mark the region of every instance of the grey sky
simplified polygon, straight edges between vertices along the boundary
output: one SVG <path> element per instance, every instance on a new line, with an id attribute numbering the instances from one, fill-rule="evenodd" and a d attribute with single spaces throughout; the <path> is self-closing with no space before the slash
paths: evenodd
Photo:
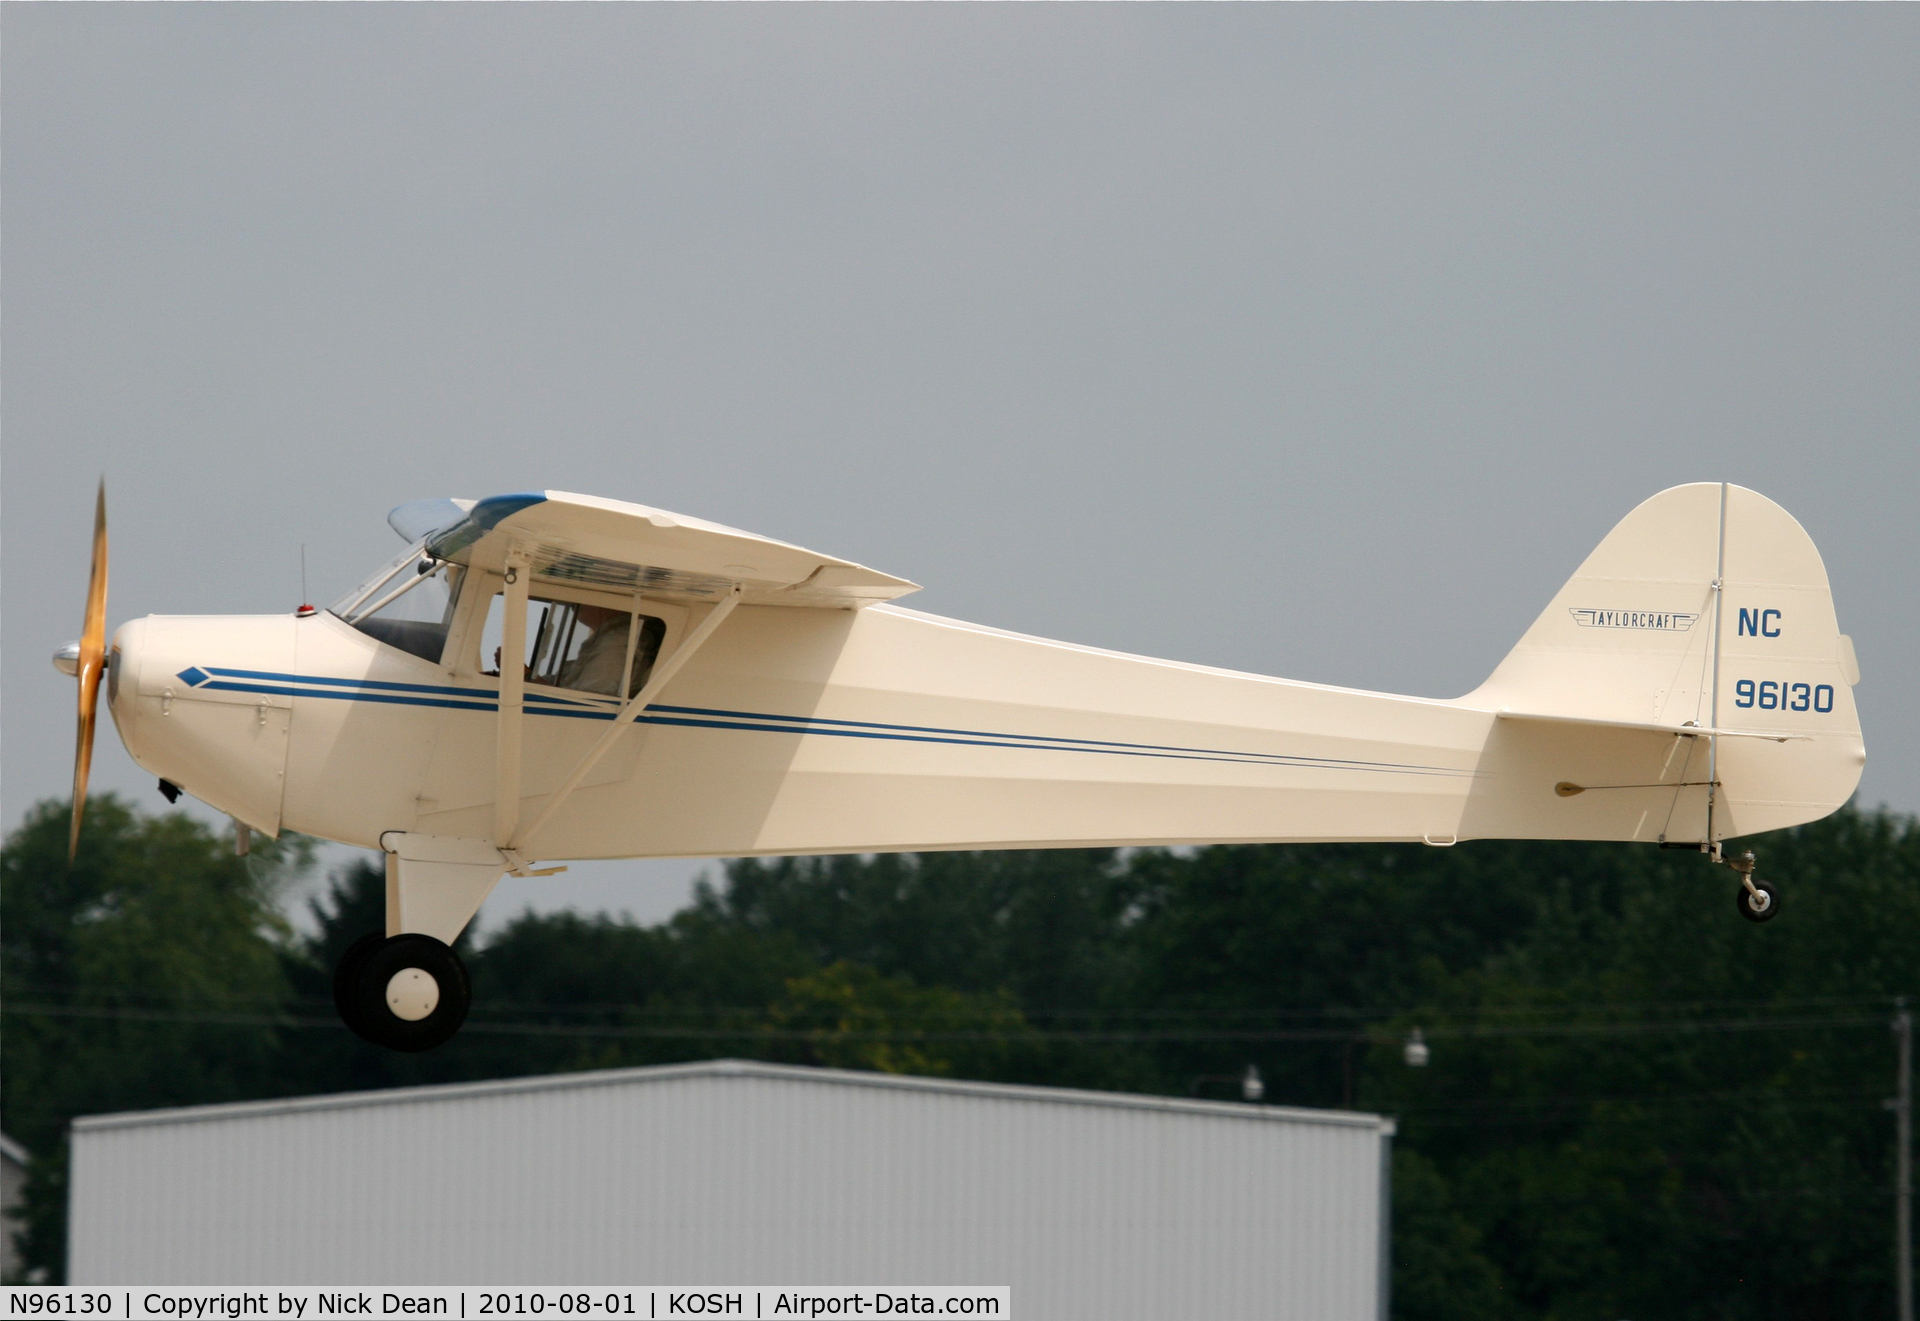
<path id="1" fill-rule="evenodd" d="M 4 824 L 69 778 L 72 690 L 46 655 L 78 631 L 93 480 L 108 475 L 115 556 L 110 614 L 282 611 L 297 603 L 303 541 L 314 599 L 327 600 L 398 547 L 382 516 L 404 499 L 552 487 L 630 498 L 793 540 L 924 582 L 915 607 L 1106 647 L 1383 690 L 1452 697 L 1483 678 L 1584 555 L 1634 502 L 1678 481 L 1732 479 L 1779 499 L 1815 536 L 1862 660 L 1867 802 L 1920 810 L 1920 11 L 1912 7 L 7 5 L 3 13 Z M 602 865 L 566 897 L 673 893 L 688 870 Z M 105 733 L 94 782 L 159 807 L 149 781 Z"/>

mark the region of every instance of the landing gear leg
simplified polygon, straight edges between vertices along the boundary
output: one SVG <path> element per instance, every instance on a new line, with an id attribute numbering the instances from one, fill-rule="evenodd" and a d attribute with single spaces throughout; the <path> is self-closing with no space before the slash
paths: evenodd
<path id="1" fill-rule="evenodd" d="M 1770 921 L 1778 912 L 1781 898 L 1779 889 L 1773 882 L 1755 879 L 1753 875 L 1756 864 L 1754 854 L 1748 851 L 1734 858 L 1720 856 L 1716 844 L 1714 860 L 1732 869 L 1740 876 L 1741 884 L 1735 895 L 1737 907 L 1742 917 L 1754 922 Z"/>
<path id="2" fill-rule="evenodd" d="M 518 859 L 481 840 L 388 832 L 381 837 L 387 857 L 386 932 L 362 937 L 347 949 L 336 968 L 333 985 L 336 1008 L 346 1026 L 367 1041 L 399 1052 L 427 1051 L 451 1039 L 466 1017 L 473 997 L 466 968 L 451 947 L 505 871 L 519 867 Z"/>

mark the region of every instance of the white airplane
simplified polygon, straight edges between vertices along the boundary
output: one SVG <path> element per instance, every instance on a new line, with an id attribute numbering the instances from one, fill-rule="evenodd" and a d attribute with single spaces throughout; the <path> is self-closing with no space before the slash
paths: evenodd
<path id="1" fill-rule="evenodd" d="M 1080 647 L 920 613 L 894 604 L 914 583 L 801 547 L 635 504 L 556 491 L 403 504 L 388 516 L 408 549 L 330 607 L 269 616 L 147 616 L 105 638 L 106 510 L 101 493 L 83 638 L 55 656 L 81 682 L 72 835 L 78 845 L 99 680 L 126 748 L 172 798 L 184 790 L 235 819 L 237 840 L 286 829 L 385 852 L 387 927 L 348 950 L 334 978 L 341 1018 L 363 1038 L 399 1050 L 427 1050 L 456 1032 L 472 1000 L 465 970 L 450 947 L 503 874 L 550 875 L 535 860 L 1294 841 L 1418 841 L 1443 846 L 1474 838 L 1642 841 L 1703 852 L 1740 873 L 1739 912 L 1757 922 L 1775 916 L 1781 893 L 1723 840 L 1823 818 L 1850 798 L 1864 763 L 1852 642 L 1838 631 L 1824 564 L 1803 528 L 1776 503 L 1736 485 L 1696 483 L 1654 495 L 1615 527 L 1481 687 L 1451 702 L 1378 694 Z"/>

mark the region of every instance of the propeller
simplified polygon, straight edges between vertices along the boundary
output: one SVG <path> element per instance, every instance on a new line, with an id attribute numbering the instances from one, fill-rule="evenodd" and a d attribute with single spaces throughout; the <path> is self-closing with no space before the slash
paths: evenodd
<path id="1" fill-rule="evenodd" d="M 98 694 L 106 657 L 106 600 L 108 576 L 108 547 L 104 481 L 102 477 L 97 495 L 91 569 L 75 671 L 78 679 L 78 722 L 73 784 L 69 863 L 76 858 L 90 767 L 97 712 Z"/>

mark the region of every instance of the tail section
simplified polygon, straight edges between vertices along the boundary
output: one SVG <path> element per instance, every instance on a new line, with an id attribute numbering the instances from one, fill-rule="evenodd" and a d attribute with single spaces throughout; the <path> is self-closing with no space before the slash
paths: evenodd
<path id="1" fill-rule="evenodd" d="M 1561 726 L 1554 738 L 1571 754 L 1577 741 L 1637 730 L 1691 741 L 1687 757 L 1668 757 L 1646 787 L 1674 789 L 1662 835 L 1684 840 L 1718 839 L 1818 819 L 1842 805 L 1857 786 L 1865 756 L 1851 688 L 1858 678 L 1851 640 L 1839 632 L 1824 563 L 1805 530 L 1781 506 L 1746 488 L 1714 483 L 1677 486 L 1650 498 L 1627 515 L 1596 548 L 1485 683 L 1461 704 L 1499 712 L 1506 719 Z M 1606 788 L 1625 808 L 1626 783 Z"/>

